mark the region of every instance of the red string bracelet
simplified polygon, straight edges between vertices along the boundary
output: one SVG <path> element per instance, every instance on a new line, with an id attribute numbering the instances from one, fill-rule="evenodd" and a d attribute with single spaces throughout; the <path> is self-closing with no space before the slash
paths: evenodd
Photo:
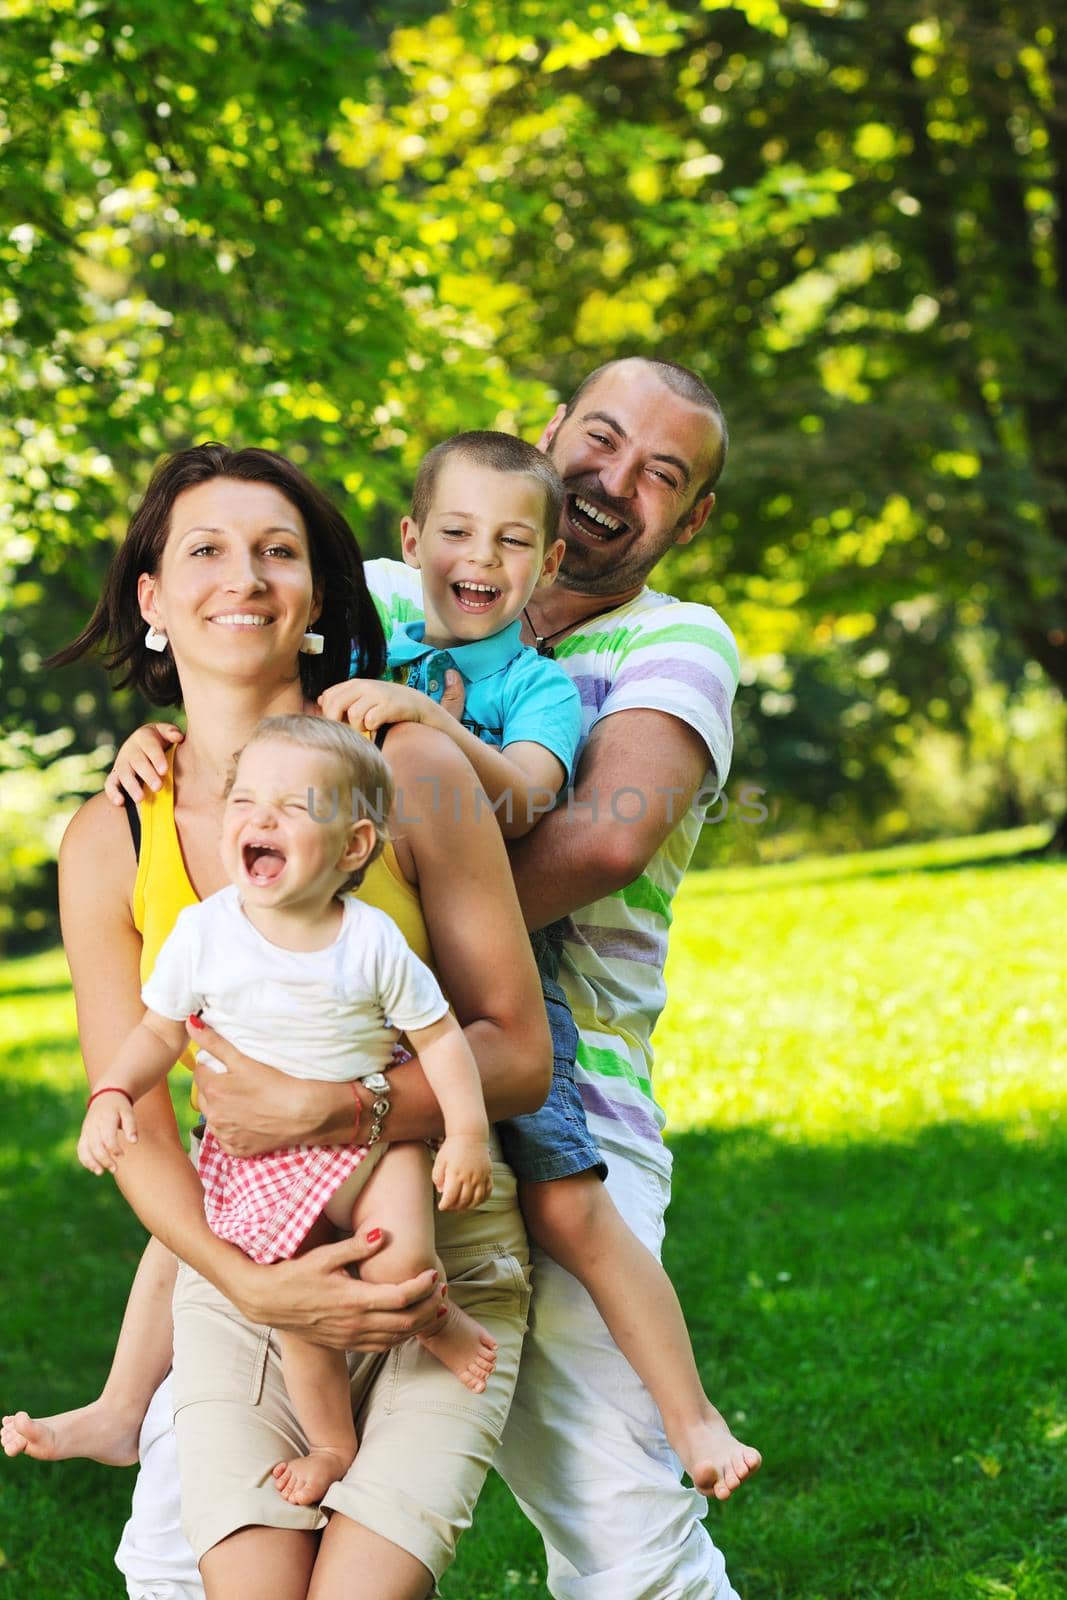
<path id="1" fill-rule="evenodd" d="M 105 1086 L 93 1092 L 88 1098 L 87 1103 L 87 1108 L 91 1106 L 95 1099 L 104 1094 L 111 1092 L 115 1092 L 123 1095 L 127 1100 L 131 1106 L 134 1104 L 133 1097 L 125 1090 L 117 1086 Z"/>

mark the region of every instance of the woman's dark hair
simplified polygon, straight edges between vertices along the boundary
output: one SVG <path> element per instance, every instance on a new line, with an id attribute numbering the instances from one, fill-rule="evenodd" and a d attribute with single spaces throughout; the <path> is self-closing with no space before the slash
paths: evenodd
<path id="1" fill-rule="evenodd" d="M 381 623 L 366 583 L 359 546 L 349 524 L 330 500 L 286 456 L 255 447 L 234 450 L 213 441 L 178 452 L 158 465 L 109 569 L 98 604 L 81 634 L 47 661 L 47 667 L 70 664 L 98 648 L 107 669 L 121 671 L 118 687 L 135 686 L 153 705 L 180 706 L 181 690 L 172 653 L 148 651 L 137 596 L 139 574 L 158 572 L 175 501 L 183 491 L 218 477 L 272 485 L 301 513 L 307 532 L 313 578 L 323 600 L 316 628 L 325 638 L 321 656 L 300 655 L 302 689 L 309 699 L 350 676 L 353 647 L 358 675 L 378 679 L 385 668 L 385 641 Z"/>

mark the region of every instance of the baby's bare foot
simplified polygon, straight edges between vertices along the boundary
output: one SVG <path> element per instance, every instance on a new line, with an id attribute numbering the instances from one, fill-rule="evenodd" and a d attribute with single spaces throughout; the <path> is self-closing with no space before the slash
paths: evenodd
<path id="1" fill-rule="evenodd" d="M 497 1343 L 482 1326 L 454 1304 L 449 1303 L 446 1316 L 441 1319 L 439 1328 L 430 1333 L 419 1336 L 424 1347 L 435 1356 L 473 1393 L 483 1393 L 496 1364 Z"/>
<path id="2" fill-rule="evenodd" d="M 284 1499 L 295 1505 L 307 1505 L 318 1504 L 331 1484 L 343 1477 L 354 1458 L 353 1452 L 329 1447 L 311 1446 L 306 1455 L 276 1464 L 272 1471 L 276 1487 Z"/>
<path id="3" fill-rule="evenodd" d="M 761 1452 L 735 1438 L 721 1414 L 714 1412 L 712 1416 L 703 1418 L 679 1430 L 671 1437 L 671 1441 L 694 1485 L 703 1494 L 725 1502 L 748 1476 L 758 1470 L 762 1461 Z"/>
<path id="4" fill-rule="evenodd" d="M 128 1466 L 137 1462 L 141 1415 L 100 1398 L 86 1406 L 45 1418 L 32 1418 L 24 1410 L 4 1416 L 0 1428 L 0 1445 L 9 1457 L 25 1454 L 36 1460 L 53 1461 L 82 1457 L 115 1466 Z"/>

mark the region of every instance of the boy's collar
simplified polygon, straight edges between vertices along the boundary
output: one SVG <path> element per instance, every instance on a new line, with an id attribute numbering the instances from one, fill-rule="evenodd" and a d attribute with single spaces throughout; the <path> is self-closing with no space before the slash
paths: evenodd
<path id="1" fill-rule="evenodd" d="M 448 655 L 465 679 L 473 681 L 491 676 L 505 668 L 525 647 L 520 641 L 521 619 L 516 619 L 501 631 L 486 638 L 447 646 L 429 645 L 424 640 L 425 622 L 420 619 L 399 624 L 389 641 L 387 653 L 390 666 L 409 663 L 431 654 Z"/>

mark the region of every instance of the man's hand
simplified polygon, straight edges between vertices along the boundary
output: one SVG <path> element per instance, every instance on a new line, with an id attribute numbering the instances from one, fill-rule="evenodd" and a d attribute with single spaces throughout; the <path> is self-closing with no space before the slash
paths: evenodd
<path id="1" fill-rule="evenodd" d="M 105 782 L 104 791 L 113 804 L 120 807 L 124 804 L 123 791 L 138 803 L 144 798 L 144 787 L 157 792 L 167 771 L 167 750 L 185 737 L 176 725 L 165 723 L 151 723 L 140 727 L 124 741 L 118 752 L 112 768 Z"/>
<path id="2" fill-rule="evenodd" d="M 238 1307 L 254 1322 L 282 1329 L 330 1347 L 382 1353 L 439 1323 L 442 1304 L 437 1272 L 430 1270 L 400 1284 L 370 1284 L 351 1276 L 348 1269 L 375 1254 L 389 1240 L 383 1231 L 370 1224 L 350 1239 L 316 1248 L 303 1255 L 258 1269 L 253 1291 L 242 1296 Z"/>
<path id="3" fill-rule="evenodd" d="M 439 1206 L 441 1210 L 467 1210 L 482 1204 L 492 1191 L 491 1158 L 485 1137 L 454 1135 L 444 1139 L 437 1153 L 432 1172 L 432 1180 L 440 1195 Z"/>
<path id="4" fill-rule="evenodd" d="M 298 1079 L 246 1056 L 199 1019 L 189 1018 L 186 1026 L 190 1039 L 225 1067 L 224 1073 L 199 1058 L 195 1071 L 199 1107 L 223 1150 L 230 1155 L 247 1156 L 263 1154 L 291 1144 L 319 1142 L 340 1103 L 350 1114 L 350 1128 L 355 1131 L 357 1105 L 347 1085 Z"/>

